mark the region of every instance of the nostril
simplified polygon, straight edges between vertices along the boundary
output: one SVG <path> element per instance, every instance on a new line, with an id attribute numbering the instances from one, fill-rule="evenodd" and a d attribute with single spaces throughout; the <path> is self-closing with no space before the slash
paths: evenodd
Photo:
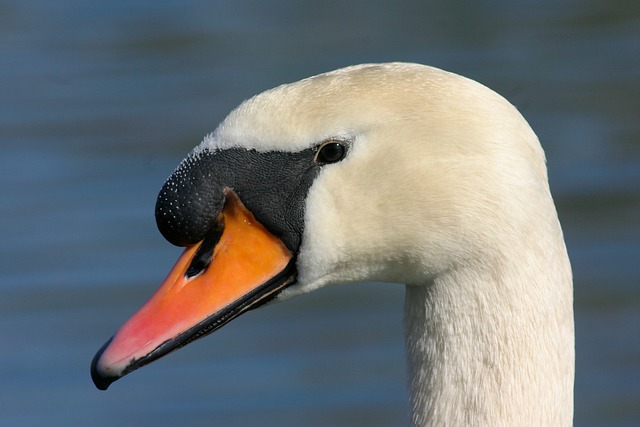
<path id="1" fill-rule="evenodd" d="M 213 252 L 222 235 L 224 228 L 224 222 L 222 218 L 219 218 L 214 228 L 205 238 L 200 245 L 195 254 L 189 267 L 185 273 L 185 278 L 191 278 L 205 272 L 213 259 Z"/>

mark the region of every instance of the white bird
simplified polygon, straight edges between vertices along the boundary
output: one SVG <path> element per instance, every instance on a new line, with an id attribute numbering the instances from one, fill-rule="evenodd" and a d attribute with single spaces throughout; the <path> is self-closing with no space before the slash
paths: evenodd
<path id="1" fill-rule="evenodd" d="M 331 284 L 368 281 L 398 282 L 406 285 L 405 320 L 412 425 L 537 426 L 571 425 L 573 416 L 574 336 L 572 275 L 562 233 L 548 185 L 544 153 L 532 129 L 512 105 L 485 86 L 455 74 L 418 64 L 392 63 L 353 66 L 271 89 L 240 104 L 180 165 L 163 186 L 155 209 L 159 230 L 172 243 L 188 247 L 158 292 L 134 315 L 98 353 L 92 363 L 92 379 L 101 390 L 120 377 L 212 331 L 247 310 L 273 299 L 283 299 Z"/>

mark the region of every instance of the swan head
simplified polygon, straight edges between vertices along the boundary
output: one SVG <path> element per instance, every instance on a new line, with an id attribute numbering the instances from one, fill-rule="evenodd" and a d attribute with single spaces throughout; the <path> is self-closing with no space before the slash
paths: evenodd
<path id="1" fill-rule="evenodd" d="M 271 89 L 244 102 L 191 152 L 168 179 L 157 198 L 156 215 L 159 230 L 171 243 L 188 247 L 158 292 L 97 354 L 91 366 L 95 385 L 104 390 L 112 381 L 220 327 L 239 314 L 273 299 L 283 299 L 331 284 L 364 281 L 387 281 L 415 285 L 428 283 L 445 272 L 465 265 L 494 263 L 514 243 L 539 226 L 541 214 L 534 207 L 550 203 L 543 152 L 529 126 L 516 109 L 496 93 L 471 80 L 437 69 L 416 64 L 394 63 L 353 66 Z"/>

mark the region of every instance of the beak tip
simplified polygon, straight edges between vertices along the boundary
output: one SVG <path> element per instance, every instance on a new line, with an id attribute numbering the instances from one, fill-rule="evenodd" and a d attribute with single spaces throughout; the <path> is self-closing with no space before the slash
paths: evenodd
<path id="1" fill-rule="evenodd" d="M 95 376 L 93 371 L 92 373 L 92 379 L 97 389 L 101 391 L 106 391 L 111 383 L 113 381 L 109 379 L 104 377 Z"/>
<path id="2" fill-rule="evenodd" d="M 109 345 L 113 339 L 112 337 L 104 344 L 96 354 L 93 359 L 91 363 L 91 377 L 94 384 L 99 390 L 103 391 L 107 390 L 111 383 L 117 380 L 121 376 L 113 376 L 108 374 L 103 368 L 100 363 L 101 356 L 102 356 L 105 350 Z"/>

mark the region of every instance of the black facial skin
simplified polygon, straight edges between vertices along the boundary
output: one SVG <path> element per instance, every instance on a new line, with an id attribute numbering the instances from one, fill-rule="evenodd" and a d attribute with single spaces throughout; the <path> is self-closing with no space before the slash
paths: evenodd
<path id="1" fill-rule="evenodd" d="M 234 148 L 217 151 L 203 150 L 200 154 L 186 158 L 169 178 L 161 190 L 156 203 L 156 222 L 161 233 L 170 242 L 179 246 L 187 246 L 203 240 L 215 227 L 217 218 L 223 208 L 226 190 L 233 190 L 251 213 L 272 233 L 281 239 L 294 255 L 300 246 L 304 219 L 304 204 L 309 188 L 322 167 L 315 160 L 317 150 L 313 148 L 294 153 L 266 152 Z"/>

